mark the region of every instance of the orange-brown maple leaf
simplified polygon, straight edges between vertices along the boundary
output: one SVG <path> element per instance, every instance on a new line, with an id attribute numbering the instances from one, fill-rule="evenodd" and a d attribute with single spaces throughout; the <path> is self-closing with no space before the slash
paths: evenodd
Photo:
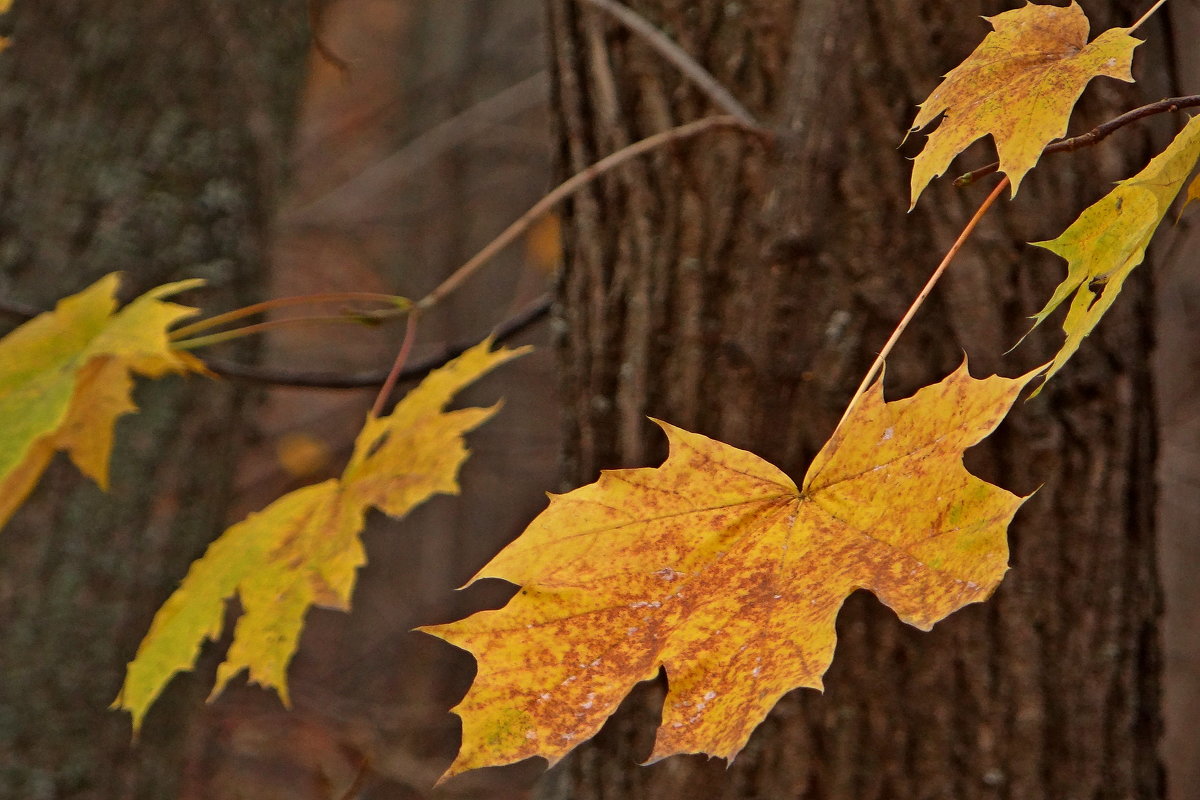
<path id="1" fill-rule="evenodd" d="M 930 135 L 923 151 L 916 158 L 912 174 L 911 197 L 912 205 L 931 180 L 945 172 L 953 158 L 978 139 L 989 134 L 995 139 L 1001 170 L 1009 176 L 1014 196 L 1025 174 L 1036 164 L 1046 144 L 1066 133 L 1069 117 L 1084 88 L 1094 77 L 1107 76 L 1132 83 L 1132 54 L 1139 41 L 1125 28 L 1110 29 L 1088 43 L 1089 23 L 1078 3 L 1065 7 L 1032 4 L 988 18 L 994 29 L 962 64 L 951 71 L 922 105 L 910 131 L 920 131 L 944 113 L 940 126 Z"/>
<path id="2" fill-rule="evenodd" d="M 1006 527 L 1023 499 L 970 475 L 961 464 L 962 451 L 986 437 L 1003 418 L 1024 385 L 1033 377 L 972 379 L 964 367 L 908 399 L 885 403 L 879 381 L 866 393 L 812 464 L 800 488 L 776 467 L 745 451 L 662 423 L 672 449 L 661 467 L 605 472 L 597 482 L 559 497 L 475 578 L 501 578 L 522 587 L 506 607 L 423 629 L 473 653 L 480 664 L 475 682 L 455 711 L 463 720 L 463 747 L 446 775 L 541 755 L 553 764 L 598 730 L 633 686 L 665 668 L 670 687 L 651 760 L 678 753 L 700 752 L 732 759 L 781 695 L 797 687 L 820 688 L 835 647 L 835 618 L 846 596 L 860 587 L 870 589 L 905 621 L 924 630 L 967 603 L 982 601 L 992 593 L 1007 569 Z"/>

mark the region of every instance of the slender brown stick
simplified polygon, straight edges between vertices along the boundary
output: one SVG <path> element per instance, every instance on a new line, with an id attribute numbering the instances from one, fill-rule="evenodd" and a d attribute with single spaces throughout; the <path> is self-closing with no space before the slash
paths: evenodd
<path id="1" fill-rule="evenodd" d="M 1166 99 L 1134 109 L 1100 125 L 1084 134 L 1049 144 L 1044 148 L 1042 155 L 1063 152 L 1069 152 L 1098 143 L 1119 129 L 1135 121 L 1157 114 L 1174 112 L 1182 109 L 1200 106 L 1200 94 Z M 955 187 L 961 188 L 971 185 L 980 179 L 998 171 L 999 163 L 995 162 L 958 177 L 954 182 Z"/>
<path id="2" fill-rule="evenodd" d="M 743 130 L 765 136 L 765 131 L 748 125 L 737 117 L 724 115 L 705 118 L 658 133 L 620 149 L 571 177 L 546 195 L 416 305 L 416 310 L 426 310 L 436 305 L 469 278 L 497 254 L 528 230 L 534 222 L 554 208 L 557 204 L 605 174 L 635 158 L 670 144 L 688 139 L 715 129 L 729 128 Z"/>
<path id="3" fill-rule="evenodd" d="M 222 377 L 268 386 L 304 389 L 330 389 L 335 390 L 378 389 L 388 377 L 390 370 L 377 370 L 349 373 L 330 371 L 305 371 L 258 365 L 246 365 L 207 356 L 202 359 L 211 372 Z M 495 344 L 502 344 L 533 327 L 547 317 L 552 304 L 552 297 L 548 293 L 541 295 L 494 328 L 492 335 Z M 445 365 L 479 342 L 465 341 L 444 345 L 422 359 L 407 364 L 400 372 L 398 382 L 416 380 Z M 44 310 L 0 298 L 0 314 L 8 315 L 21 322 L 30 320 L 41 314 Z"/>
<path id="4" fill-rule="evenodd" d="M 402 182 L 433 163 L 446 152 L 468 143 L 494 127 L 501 121 L 544 103 L 548 90 L 548 75 L 543 71 L 507 88 L 423 132 L 383 159 L 368 166 L 317 196 L 284 213 L 284 223 L 290 226 L 325 226 L 332 216 L 346 213 L 346 208 L 357 208 L 384 196 Z"/>
<path id="5" fill-rule="evenodd" d="M 1166 0 L 1158 0 L 1138 21 L 1131 26 L 1129 30 L 1131 33 L 1143 24 L 1161 7 L 1165 4 Z"/>
<path id="6" fill-rule="evenodd" d="M 375 370 L 352 373 L 325 371 L 298 371 L 289 369 L 247 365 L 206 357 L 203 361 L 210 371 L 223 377 L 264 385 L 305 389 L 380 389 L 391 370 Z M 540 296 L 495 328 L 492 335 L 495 344 L 502 344 L 531 328 L 548 316 L 552 303 L 549 293 Z M 416 380 L 443 366 L 477 344 L 477 340 L 447 344 L 421 359 L 409 362 L 401 371 L 398 382 Z"/>
<path id="7" fill-rule="evenodd" d="M 882 349 L 850 401 L 838 426 L 844 423 L 858 401 L 878 375 L 886 359 L 905 330 L 957 254 L 990 208 L 1009 184 L 1009 179 L 1005 176 L 984 201 L 964 228 L 940 264 L 935 270 Z"/>
<path id="8" fill-rule="evenodd" d="M 392 368 L 375 400 L 371 413 L 373 417 L 378 418 L 383 415 L 387 401 L 395 389 L 416 337 L 417 323 L 419 312 L 414 310 L 408 317 L 404 338 Z"/>
<path id="9" fill-rule="evenodd" d="M 407 299 L 396 296 L 375 293 L 355 292 L 336 292 L 274 299 L 247 306 L 200 320 L 172 330 L 168 336 L 173 340 L 180 340 L 200 332 L 225 325 L 244 318 L 273 310 L 299 306 L 345 302 L 365 302 L 383 304 L 390 310 L 405 310 L 412 305 Z"/>
<path id="10" fill-rule="evenodd" d="M 706 69 L 674 41 L 633 9 L 615 0 L 580 0 L 609 14 L 630 30 L 637 34 L 710 98 L 717 107 L 747 124 L 758 127 L 755 117 Z"/>
<path id="11" fill-rule="evenodd" d="M 352 782 L 340 796 L 340 800 L 353 800 L 360 795 L 369 773 L 371 764 L 371 760 L 369 756 L 363 756 L 361 763 Z"/>
<path id="12" fill-rule="evenodd" d="M 175 340 L 171 340 L 170 347 L 176 350 L 193 350 L 261 333 L 278 328 L 308 324 L 320 323 L 372 325 L 377 323 L 376 319 L 344 315 L 330 315 L 289 318 L 262 322 L 198 337 Z"/>

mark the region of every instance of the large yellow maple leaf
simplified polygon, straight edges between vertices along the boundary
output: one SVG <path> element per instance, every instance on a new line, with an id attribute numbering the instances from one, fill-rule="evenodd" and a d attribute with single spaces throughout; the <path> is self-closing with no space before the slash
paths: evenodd
<path id="1" fill-rule="evenodd" d="M 463 720 L 463 746 L 446 775 L 541 755 L 552 764 L 596 732 L 633 686 L 665 669 L 670 686 L 651 761 L 678 753 L 700 752 L 732 759 L 781 695 L 798 687 L 820 688 L 835 646 L 835 618 L 846 597 L 858 588 L 869 588 L 907 623 L 925 629 L 966 604 L 986 600 L 1007 570 L 1006 527 L 1023 499 L 970 475 L 962 466 L 961 453 L 994 430 L 1031 377 L 972 379 L 965 366 L 905 401 L 884 402 L 880 380 L 867 392 L 814 461 L 799 489 L 781 470 L 748 452 L 660 422 L 670 441 L 670 455 L 661 467 L 604 472 L 597 482 L 559 497 L 473 579 L 501 578 L 522 587 L 506 607 L 424 630 L 474 654 L 479 663 L 476 681 L 455 711 Z"/>
<path id="2" fill-rule="evenodd" d="M 66 451 L 78 468 L 106 489 L 114 426 L 117 417 L 137 410 L 131 399 L 132 374 L 155 378 L 171 372 L 204 371 L 195 357 L 171 349 L 166 329 L 196 312 L 163 299 L 198 285 L 201 281 L 186 281 L 160 286 L 117 311 L 115 294 L 120 278 L 111 273 L 80 293 L 61 300 L 53 311 L 41 314 L 0 340 L 0 455 L 0 526 L 6 523 L 33 488 L 56 451 Z"/>
<path id="3" fill-rule="evenodd" d="M 1150 241 L 1200 158 L 1200 116 L 1191 120 L 1167 148 L 1136 175 L 1120 182 L 1114 190 L 1084 211 L 1074 223 L 1055 240 L 1035 243 L 1068 260 L 1068 274 L 1042 310 L 1033 319 L 1035 329 L 1069 297 L 1073 296 L 1063 326 L 1066 338 L 1046 374 L 1047 381 L 1070 359 L 1116 300 L 1127 277 L 1143 260 Z M 1191 189 L 1200 189 L 1200 177 Z"/>
<path id="4" fill-rule="evenodd" d="M 988 18 L 994 29 L 962 64 L 947 73 L 944 80 L 921 105 L 910 132 L 916 132 L 946 114 L 914 162 L 911 187 L 912 205 L 932 179 L 944 173 L 955 156 L 984 135 L 991 134 L 998 150 L 1000 169 L 1009 176 L 1014 197 L 1023 177 L 1037 162 L 1045 145 L 1066 133 L 1069 116 L 1084 88 L 1094 77 L 1105 76 L 1132 82 L 1132 54 L 1140 40 L 1131 36 L 1128 28 L 1112 28 L 1088 43 L 1089 23 L 1078 3 L 1065 7 L 1032 4 Z"/>
<path id="5" fill-rule="evenodd" d="M 227 599 L 237 594 L 242 608 L 230 648 L 218 670 L 213 698 L 244 668 L 252 682 L 275 688 L 288 704 L 286 674 L 310 605 L 348 610 L 357 572 L 366 560 L 359 534 L 370 507 L 399 518 L 436 493 L 458 493 L 457 472 L 468 455 L 463 436 L 490 418 L 499 408 L 471 408 L 449 412 L 443 410 L 457 392 L 492 369 L 526 352 L 529 348 L 492 350 L 487 340 L 429 376 L 385 417 L 368 416 L 342 477 L 296 490 L 227 530 L 190 569 L 184 580 L 156 615 L 127 672 L 123 688 L 113 707 L 131 711 L 136 732 L 151 705 L 174 674 L 191 668 L 205 639 L 217 639 L 223 627 Z"/>

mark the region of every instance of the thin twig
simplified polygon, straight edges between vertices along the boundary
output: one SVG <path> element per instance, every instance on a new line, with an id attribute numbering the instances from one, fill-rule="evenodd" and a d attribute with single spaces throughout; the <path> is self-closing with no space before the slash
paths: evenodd
<path id="1" fill-rule="evenodd" d="M 348 79 L 350 70 L 350 64 L 335 53 L 333 49 L 325 42 L 322 31 L 326 7 L 326 3 L 321 0 L 309 0 L 308 7 L 308 12 L 310 32 L 310 39 L 314 49 L 320 56 L 337 70 L 343 79 Z"/>
<path id="2" fill-rule="evenodd" d="M 399 313 L 405 311 L 412 304 L 405 298 L 377 293 L 357 292 L 333 292 L 321 294 L 306 295 L 273 299 L 236 309 L 206 318 L 172 330 L 169 335 L 172 340 L 184 339 L 200 332 L 225 325 L 247 317 L 283 308 L 321 304 L 342 303 L 376 303 L 384 306 L 383 310 Z"/>
<path id="3" fill-rule="evenodd" d="M 194 350 L 281 328 L 310 324 L 341 324 L 376 325 L 381 321 L 364 315 L 357 316 L 345 315 L 324 315 L 316 316 L 287 318 L 267 321 L 206 335 L 170 341 L 171 348 L 177 350 Z"/>
<path id="4" fill-rule="evenodd" d="M 382 160 L 372 164 L 298 207 L 284 212 L 284 222 L 289 225 L 321 225 L 344 208 L 362 206 L 368 200 L 383 196 L 400 182 L 433 162 L 444 153 L 462 145 L 493 127 L 501 121 L 544 102 L 549 84 L 547 72 L 540 72 L 474 105 L 425 131 Z"/>
<path id="5" fill-rule="evenodd" d="M 354 800 L 359 794 L 364 786 L 370 770 L 371 761 L 369 756 L 364 756 L 352 782 L 340 796 L 340 800 Z"/>
<path id="6" fill-rule="evenodd" d="M 1009 184 L 1009 179 L 1005 176 L 984 201 L 962 231 L 940 264 L 935 270 L 882 349 L 850 401 L 838 426 L 844 423 L 858 401 L 878 375 L 886 359 L 905 330 L 957 254 L 990 208 Z"/>
<path id="7" fill-rule="evenodd" d="M 541 217 L 554 208 L 557 204 L 605 174 L 635 158 L 670 144 L 688 139 L 715 129 L 729 128 L 743 130 L 759 135 L 770 135 L 758 128 L 750 126 L 735 116 L 716 116 L 705 118 L 658 133 L 627 146 L 617 151 L 586 168 L 552 190 L 418 303 L 415 309 L 426 310 L 436 305 L 501 251 L 522 235 Z"/>
<path id="8" fill-rule="evenodd" d="M 210 371 L 223 377 L 257 384 L 281 387 L 312 389 L 379 389 L 387 379 L 389 372 L 378 370 L 355 373 L 343 373 L 324 371 L 298 371 L 276 368 L 245 365 L 209 358 L 203 360 Z M 496 344 L 504 343 L 529 329 L 547 317 L 552 304 L 552 297 L 547 292 L 494 329 L 493 339 Z M 398 382 L 405 382 L 422 378 L 456 358 L 479 342 L 473 341 L 444 346 L 437 352 L 409 364 L 401 371 Z"/>
<path id="9" fill-rule="evenodd" d="M 598 9 L 603 10 L 644 40 L 689 79 L 723 111 L 738 118 L 748 125 L 760 127 L 755 118 L 713 75 L 675 42 L 642 16 L 627 6 L 614 0 L 580 0 Z"/>
<path id="10" fill-rule="evenodd" d="M 1049 144 L 1044 148 L 1042 155 L 1063 152 L 1069 152 L 1098 143 L 1119 129 L 1135 121 L 1157 114 L 1174 112 L 1182 109 L 1200 106 L 1200 94 L 1166 99 L 1134 109 L 1100 125 L 1084 134 Z M 967 173 L 955 179 L 954 186 L 960 188 L 972 185 L 980 179 L 998 171 L 1000 163 L 996 162 Z"/>
<path id="11" fill-rule="evenodd" d="M 418 319 L 420 315 L 418 311 L 414 310 L 409 314 L 404 337 L 402 343 L 391 370 L 377 396 L 371 412 L 371 417 L 378 418 L 383 416 L 387 402 L 394 391 L 402 371 L 411 352 L 416 336 Z"/>
<path id="12" fill-rule="evenodd" d="M 1131 33 L 1147 21 L 1159 8 L 1165 4 L 1166 0 L 1158 0 L 1135 24 L 1130 27 L 1129 32 Z"/>
<path id="13" fill-rule="evenodd" d="M 301 371 L 261 366 L 246 365 L 205 356 L 202 361 L 211 372 L 222 377 L 254 384 L 289 388 L 345 390 L 358 389 L 379 389 L 387 379 L 389 371 L 376 370 L 353 373 L 326 371 Z M 493 340 L 498 344 L 504 343 L 532 327 L 547 317 L 552 304 L 552 297 L 548 293 L 540 296 L 494 329 Z M 444 366 L 478 343 L 473 341 L 443 346 L 440 350 L 407 365 L 400 373 L 398 383 L 421 379 L 434 370 Z M 45 312 L 39 309 L 13 301 L 0 299 L 0 312 L 25 322 Z"/>

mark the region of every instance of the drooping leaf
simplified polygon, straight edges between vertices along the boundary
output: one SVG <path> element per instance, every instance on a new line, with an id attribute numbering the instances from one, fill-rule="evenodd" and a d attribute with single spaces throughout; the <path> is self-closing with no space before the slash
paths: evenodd
<path id="1" fill-rule="evenodd" d="M 1066 133 L 1069 116 L 1084 88 L 1095 77 L 1106 76 L 1132 83 L 1132 52 L 1139 43 L 1126 27 L 1110 29 L 1088 43 L 1089 23 L 1078 3 L 1065 7 L 1032 4 L 988 18 L 994 29 L 962 64 L 951 71 L 922 105 L 910 131 L 916 132 L 946 114 L 914 162 L 911 191 L 913 204 L 930 181 L 945 172 L 953 158 L 978 139 L 990 133 L 996 143 L 1001 170 L 1009 176 L 1014 196 L 1023 177 L 1037 162 L 1045 145 Z"/>
<path id="2" fill-rule="evenodd" d="M 424 630 L 474 654 L 479 663 L 476 681 L 455 711 L 463 720 L 463 745 L 446 775 L 541 755 L 553 764 L 595 733 L 636 683 L 652 678 L 664 666 L 670 686 L 651 761 L 678 753 L 700 752 L 732 759 L 781 695 L 798 687 L 820 688 L 835 647 L 835 618 L 846 596 L 860 587 L 870 589 L 907 623 L 926 629 L 962 606 L 988 598 L 1007 570 L 1006 527 L 1023 500 L 966 472 L 960 457 L 998 425 L 1032 374 L 1016 379 L 972 379 L 963 365 L 955 374 L 905 400 L 885 402 L 877 381 L 813 462 L 800 489 L 778 469 L 748 452 L 660 422 L 670 441 L 670 455 L 660 468 L 608 471 L 595 483 L 559 497 L 474 578 L 501 578 L 522 587 L 506 607 Z"/>
<path id="3" fill-rule="evenodd" d="M 490 418 L 499 407 L 443 411 L 455 394 L 487 372 L 529 350 L 492 349 L 487 340 L 429 376 L 385 417 L 368 417 L 343 476 L 294 491 L 226 531 L 191 568 L 181 584 L 159 611 L 127 671 L 125 683 L 113 707 L 131 711 L 136 731 L 152 703 L 175 673 L 192 668 L 204 639 L 217 639 L 223 627 L 227 599 L 237 594 L 243 611 L 235 625 L 233 642 L 217 674 L 213 698 L 244 668 L 252 681 L 276 689 L 285 703 L 289 702 L 286 675 L 310 605 L 348 610 L 358 568 L 367 561 L 359 535 L 370 507 L 399 518 L 436 493 L 458 493 L 457 473 L 468 454 L 463 436 Z"/>
<path id="4" fill-rule="evenodd" d="M 1143 261 L 1147 246 L 1200 158 L 1200 116 L 1191 120 L 1169 146 L 1136 175 L 1120 182 L 1112 192 L 1090 207 L 1057 239 L 1036 243 L 1068 260 L 1068 274 L 1042 310 L 1033 319 L 1035 329 L 1069 297 L 1073 296 L 1063 326 L 1066 339 L 1046 374 L 1047 381 L 1071 358 L 1115 301 L 1127 277 Z"/>
<path id="5" fill-rule="evenodd" d="M 0 526 L 6 523 L 32 490 L 56 451 L 66 451 L 78 468 L 106 489 L 115 420 L 137 409 L 130 398 L 133 374 L 154 378 L 173 372 L 204 371 L 195 357 L 171 349 L 166 330 L 180 320 L 195 314 L 195 310 L 163 300 L 202 282 L 186 281 L 160 286 L 117 311 L 115 294 L 120 278 L 112 273 L 78 294 L 61 300 L 54 311 L 43 313 L 0 340 L 0 453 Z"/>
<path id="6" fill-rule="evenodd" d="M 1188 205 L 1195 200 L 1200 200 L 1200 175 L 1197 175 L 1190 185 L 1187 193 L 1186 202 Z"/>

